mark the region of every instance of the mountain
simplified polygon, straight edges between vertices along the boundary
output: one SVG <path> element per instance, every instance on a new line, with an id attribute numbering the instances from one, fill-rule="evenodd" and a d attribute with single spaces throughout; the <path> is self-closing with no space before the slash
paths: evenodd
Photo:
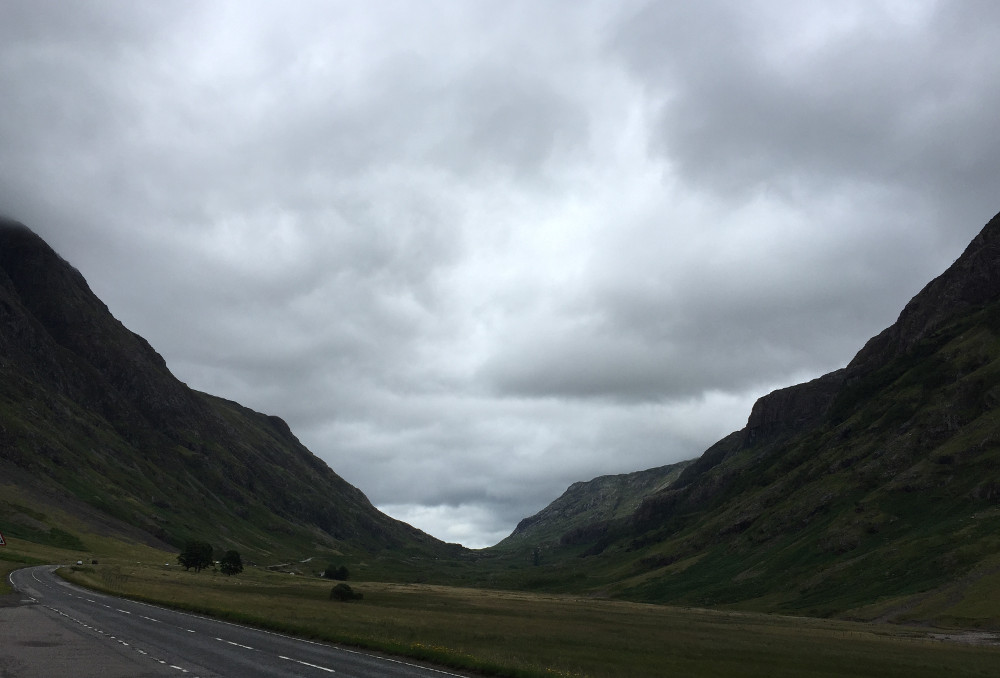
<path id="1" fill-rule="evenodd" d="M 768 394 L 755 402 L 745 427 L 721 440 L 688 465 L 672 483 L 644 494 L 635 511 L 607 519 L 558 521 L 557 502 L 545 511 L 549 548 L 534 580 L 552 588 L 595 591 L 639 600 L 699 605 L 719 605 L 814 614 L 840 614 L 893 600 L 937 599 L 940 613 L 964 602 L 973 589 L 1000 611 L 1000 534 L 1000 214 L 986 225 L 956 262 L 908 302 L 895 323 L 866 344 L 846 367 L 816 379 Z M 581 506 L 600 497 L 575 496 Z M 1000 624 L 1000 612 L 994 612 L 991 623 Z"/>
<path id="2" fill-rule="evenodd" d="M 691 462 L 686 461 L 642 471 L 625 474 L 602 476 L 587 482 L 577 482 L 570 486 L 563 495 L 536 514 L 519 522 L 512 534 L 498 544 L 496 548 L 503 549 L 526 545 L 539 547 L 572 538 L 576 530 L 587 531 L 599 529 L 610 521 L 624 518 L 632 514 L 646 497 L 668 488 Z"/>
<path id="3" fill-rule="evenodd" d="M 82 275 L 23 224 L 0 220 L 0 514 L 7 535 L 43 542 L 79 544 L 79 540 L 52 519 L 56 512 L 72 515 L 94 532 L 176 547 L 193 537 L 259 557 L 281 559 L 291 554 L 398 551 L 438 556 L 458 550 L 376 510 L 361 491 L 347 483 L 300 443 L 284 421 L 187 387 L 170 373 L 162 357 L 141 337 L 125 328 L 91 291 Z"/>

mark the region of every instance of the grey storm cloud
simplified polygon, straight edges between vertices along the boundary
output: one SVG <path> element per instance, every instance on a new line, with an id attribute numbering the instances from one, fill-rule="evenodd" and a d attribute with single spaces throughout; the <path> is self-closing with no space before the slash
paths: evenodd
<path id="1" fill-rule="evenodd" d="M 717 191 L 794 190 L 803 186 L 813 193 L 873 184 L 908 192 L 916 200 L 929 187 L 945 187 L 970 199 L 988 210 L 1000 164 L 993 112 L 997 103 L 1000 67 L 992 57 L 993 30 L 1000 21 L 1000 8 L 991 2 L 837 3 L 818 2 L 737 4 L 723 1 L 698 4 L 650 3 L 621 27 L 614 44 L 633 72 L 657 95 L 658 103 L 653 147 L 678 165 L 685 178 Z"/>
<path id="2" fill-rule="evenodd" d="M 951 262 L 995 211 L 1000 139 L 994 120 L 1000 97 L 1000 66 L 992 56 L 1000 9 L 992 2 L 445 2 L 141 2 L 11 1 L 0 6 L 0 211 L 26 222 L 78 268 L 117 317 L 156 346 L 181 380 L 287 420 L 301 440 L 383 509 L 444 539 L 480 546 L 495 542 L 575 481 L 688 459 L 743 423 L 756 396 L 844 365 L 869 337 L 891 323 L 907 300 Z"/>

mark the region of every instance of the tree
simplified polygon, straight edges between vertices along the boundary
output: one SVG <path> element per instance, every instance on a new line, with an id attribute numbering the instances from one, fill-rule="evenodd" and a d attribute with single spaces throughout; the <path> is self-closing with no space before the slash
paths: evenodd
<path id="1" fill-rule="evenodd" d="M 243 571 L 243 567 L 240 554 L 234 550 L 229 550 L 224 555 L 220 561 L 220 568 L 223 573 L 227 575 L 235 575 L 240 573 Z"/>
<path id="2" fill-rule="evenodd" d="M 200 570 L 213 564 L 213 548 L 209 543 L 196 540 L 189 540 L 186 545 L 185 548 L 177 557 L 178 562 L 187 570 L 194 568 L 196 572 L 200 572 Z"/>
<path id="3" fill-rule="evenodd" d="M 349 572 L 346 566 L 340 565 L 340 566 L 331 563 L 327 567 L 323 574 L 324 578 L 342 581 L 346 581 L 349 577 Z"/>

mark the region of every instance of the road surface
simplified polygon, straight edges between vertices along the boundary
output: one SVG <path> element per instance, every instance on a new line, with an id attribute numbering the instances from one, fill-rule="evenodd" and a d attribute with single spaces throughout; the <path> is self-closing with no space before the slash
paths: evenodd
<path id="1" fill-rule="evenodd" d="M 16 570 L 10 574 L 10 582 L 21 595 L 19 604 L 0 606 L 0 676 L 7 678 L 55 678 L 62 675 L 74 678 L 159 678 L 167 675 L 176 678 L 446 678 L 460 674 L 421 666 L 402 660 L 377 656 L 325 644 L 308 641 L 92 592 L 72 585 L 55 576 L 51 565 Z"/>

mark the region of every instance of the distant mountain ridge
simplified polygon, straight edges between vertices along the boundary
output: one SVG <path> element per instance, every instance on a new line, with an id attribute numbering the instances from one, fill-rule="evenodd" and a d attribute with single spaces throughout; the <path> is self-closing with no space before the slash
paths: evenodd
<path id="1" fill-rule="evenodd" d="M 195 536 L 250 553 L 321 549 L 332 551 L 408 549 L 438 556 L 456 549 L 376 510 L 362 492 L 342 479 L 297 440 L 283 420 L 189 388 L 171 374 L 161 356 L 141 337 L 125 328 L 92 292 L 81 274 L 24 225 L 4 219 L 0 224 L 0 485 L 14 481 L 19 492 L 67 506 L 91 524 L 151 541 L 178 545 Z M 31 508 L 6 503 L 8 530 L 30 536 L 41 528 Z"/>
<path id="2" fill-rule="evenodd" d="M 543 545 L 563 539 L 575 528 L 592 529 L 593 525 L 628 516 L 638 508 L 644 497 L 663 490 L 670 486 L 691 462 L 682 462 L 646 470 L 625 474 L 601 476 L 590 481 L 574 483 L 556 500 L 541 511 L 519 522 L 512 534 L 498 544 L 496 548 L 508 548 L 518 544 Z"/>
<path id="3" fill-rule="evenodd" d="M 1000 217 L 995 216 L 954 263 L 909 302 L 892 325 L 868 342 L 847 366 L 806 383 L 780 389 L 758 399 L 745 426 L 716 443 L 688 465 L 670 485 L 645 493 L 634 512 L 608 520 L 557 522 L 556 502 L 539 514 L 552 516 L 545 529 L 561 538 L 549 541 L 547 582 L 573 581 L 572 589 L 593 589 L 642 600 L 699 604 L 725 604 L 826 614 L 969 581 L 1000 571 L 1000 425 Z"/>

